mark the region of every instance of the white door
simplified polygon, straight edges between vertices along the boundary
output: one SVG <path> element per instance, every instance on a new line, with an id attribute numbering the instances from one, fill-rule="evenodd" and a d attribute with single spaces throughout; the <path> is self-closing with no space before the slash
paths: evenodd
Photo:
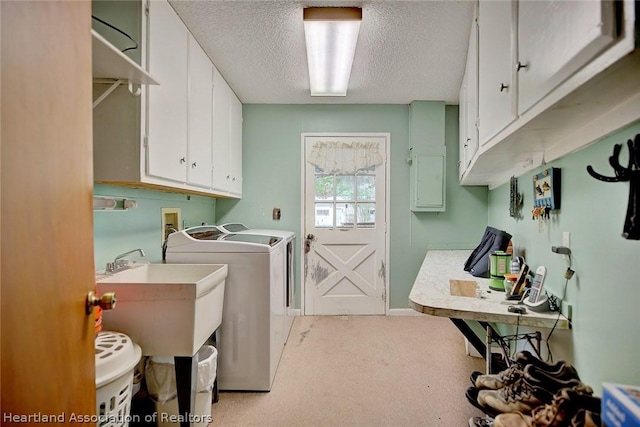
<path id="1" fill-rule="evenodd" d="M 305 246 L 303 279 L 304 293 L 304 314 L 309 315 L 370 314 L 385 314 L 387 289 L 386 277 L 387 253 L 386 221 L 387 211 L 386 156 L 389 134 L 358 135 L 304 134 L 304 228 Z"/>

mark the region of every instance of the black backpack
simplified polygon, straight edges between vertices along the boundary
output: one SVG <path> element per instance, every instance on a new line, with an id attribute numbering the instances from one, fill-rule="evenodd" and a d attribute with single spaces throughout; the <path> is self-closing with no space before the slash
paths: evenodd
<path id="1" fill-rule="evenodd" d="M 489 258 L 492 253 L 496 251 L 503 251 L 507 249 L 510 240 L 512 236 L 507 232 L 491 227 L 487 226 L 480 243 L 473 251 L 465 263 L 464 270 L 469 272 L 476 277 L 489 277 Z"/>

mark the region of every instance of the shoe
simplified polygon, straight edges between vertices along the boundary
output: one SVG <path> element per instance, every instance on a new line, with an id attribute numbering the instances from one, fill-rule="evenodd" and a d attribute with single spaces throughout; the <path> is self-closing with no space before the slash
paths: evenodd
<path id="1" fill-rule="evenodd" d="M 528 414 L 535 408 L 551 401 L 554 395 L 541 387 L 529 384 L 523 376 L 515 382 L 498 390 L 479 390 L 477 398 L 478 404 L 482 407 L 497 413 L 520 412 L 524 414 Z"/>
<path id="2" fill-rule="evenodd" d="M 564 388 L 581 387 L 581 390 L 586 393 L 590 391 L 591 395 L 593 391 L 589 387 L 581 383 L 574 369 L 562 369 L 553 375 L 539 368 L 535 365 L 527 365 L 524 370 L 523 375 L 523 379 L 532 386 L 541 387 L 553 395 L 559 390 Z"/>
<path id="3" fill-rule="evenodd" d="M 601 400 L 588 394 L 585 394 L 575 389 L 561 389 L 554 396 L 551 402 L 533 409 L 529 416 L 520 412 L 506 413 L 496 416 L 494 423 L 494 427 L 554 427 L 577 426 L 599 427 L 600 417 L 595 411 L 599 411 Z"/>
<path id="4" fill-rule="evenodd" d="M 497 416 L 494 421 L 494 427 L 533 427 L 532 420 L 530 416 L 522 414 L 521 412 L 515 412 L 511 413 L 504 413 Z"/>
<path id="5" fill-rule="evenodd" d="M 579 379 L 577 372 L 571 365 L 564 361 L 560 361 L 552 364 L 543 361 L 526 350 L 517 353 L 514 359 L 514 364 L 505 370 L 497 374 L 488 375 L 483 375 L 477 371 L 471 374 L 471 379 L 473 384 L 480 389 L 485 389 L 496 390 L 512 383 L 522 376 L 523 371 L 526 366 L 531 365 L 535 366 L 537 370 L 547 373 L 549 376 L 564 379 L 574 378 Z"/>
<path id="6" fill-rule="evenodd" d="M 529 352 L 525 350 L 516 354 L 515 358 L 515 362 L 524 366 L 529 365 L 533 365 L 540 369 L 552 375 L 554 375 L 560 371 L 569 370 L 573 371 L 577 378 L 577 371 L 569 364 L 566 361 L 562 360 L 555 363 L 551 364 L 542 360 Z"/>
<path id="7" fill-rule="evenodd" d="M 494 427 L 494 425 L 493 418 L 484 416 L 486 417 L 474 417 L 470 418 L 468 423 L 469 427 Z"/>
<path id="8" fill-rule="evenodd" d="M 478 402 L 478 396 L 479 390 L 475 387 L 470 387 L 465 391 L 465 396 L 470 403 L 475 407 L 481 410 L 486 414 L 490 416 L 494 416 L 499 414 L 491 408 L 481 406 Z"/>
<path id="9" fill-rule="evenodd" d="M 517 363 L 513 364 L 513 365 L 497 374 L 484 374 L 484 375 L 477 371 L 473 372 L 471 376 L 472 381 L 477 388 L 483 390 L 496 390 L 504 387 L 514 382 L 518 379 L 522 377 L 524 367 Z"/>

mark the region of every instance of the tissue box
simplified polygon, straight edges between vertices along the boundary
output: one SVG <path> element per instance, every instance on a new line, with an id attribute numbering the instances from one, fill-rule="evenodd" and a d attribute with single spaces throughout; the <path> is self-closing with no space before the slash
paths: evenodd
<path id="1" fill-rule="evenodd" d="M 603 426 L 610 427 L 636 427 L 640 426 L 640 386 L 627 385 L 607 383 L 603 383 L 602 408 L 602 420 Z"/>

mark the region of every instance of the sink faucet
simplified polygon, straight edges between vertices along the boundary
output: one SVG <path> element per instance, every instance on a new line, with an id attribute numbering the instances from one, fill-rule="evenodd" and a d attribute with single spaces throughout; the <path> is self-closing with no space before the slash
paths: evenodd
<path id="1" fill-rule="evenodd" d="M 108 262 L 105 271 L 108 273 L 114 273 L 122 270 L 127 268 L 128 262 L 124 259 L 130 255 L 135 253 L 139 253 L 141 257 L 145 257 L 145 252 L 141 249 L 135 249 L 116 256 L 113 262 Z"/>

